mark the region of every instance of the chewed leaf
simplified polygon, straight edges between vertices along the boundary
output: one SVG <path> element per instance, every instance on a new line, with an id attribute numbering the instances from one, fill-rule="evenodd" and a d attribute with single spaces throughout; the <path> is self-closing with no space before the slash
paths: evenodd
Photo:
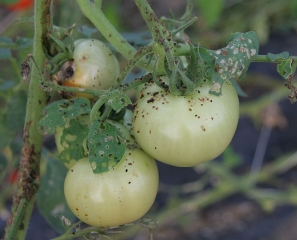
<path id="1" fill-rule="evenodd" d="M 257 35 L 253 32 L 249 32 L 245 33 L 235 33 L 230 35 L 228 39 L 228 44 L 227 46 L 210 54 L 214 56 L 215 60 L 214 72 L 212 76 L 212 84 L 218 83 L 221 85 L 228 79 L 232 79 L 239 80 L 245 77 L 249 65 L 254 58 L 258 55 L 259 45 L 259 41 Z M 210 93 L 218 95 L 218 93 L 210 91 Z M 219 91 L 219 95 L 222 93 Z"/>
<path id="2" fill-rule="evenodd" d="M 295 85 L 293 85 L 293 75 L 295 74 L 297 67 L 297 63 L 293 58 L 289 58 L 289 59 L 284 60 L 280 63 L 277 66 L 277 70 L 280 75 L 286 80 L 284 84 L 287 88 L 291 90 L 291 92 L 288 97 L 290 99 L 291 103 L 297 102 L 297 89 Z"/>
<path id="3" fill-rule="evenodd" d="M 60 126 L 62 127 L 66 125 L 71 119 L 83 114 L 89 114 L 91 110 L 90 103 L 89 99 L 83 98 L 73 98 L 69 100 L 62 100 L 54 102 L 43 109 L 42 113 L 43 117 L 41 119 L 37 124 L 39 131 L 44 134 L 53 134 L 56 126 Z"/>
<path id="4" fill-rule="evenodd" d="M 277 54 L 268 53 L 267 56 L 271 61 L 273 61 L 281 59 L 285 60 L 283 59 L 288 59 L 290 55 L 289 52 L 285 51 L 284 52 Z"/>
<path id="5" fill-rule="evenodd" d="M 124 93 L 120 91 L 114 91 L 109 95 L 109 99 L 107 103 L 107 104 L 111 106 L 113 110 L 117 111 L 120 110 L 125 107 L 132 103 L 130 99 Z"/>
<path id="6" fill-rule="evenodd" d="M 126 142 L 120 131 L 113 125 L 107 122 L 94 121 L 92 125 L 88 137 L 89 159 L 94 173 L 100 173 L 109 171 L 113 167 L 121 160 L 124 154 L 126 147 Z"/>
<path id="7" fill-rule="evenodd" d="M 71 119 L 69 126 L 65 127 L 62 131 L 63 131 L 62 135 L 59 140 L 59 144 L 63 147 L 63 151 L 59 152 L 58 158 L 64 163 L 65 163 L 69 164 L 71 161 L 76 160 L 76 161 L 84 157 L 86 157 L 86 143 L 89 131 L 89 126 L 88 122 L 85 121 L 85 122 L 80 119 L 82 118 L 73 118 L 75 119 Z M 89 115 L 84 116 L 89 119 Z"/>

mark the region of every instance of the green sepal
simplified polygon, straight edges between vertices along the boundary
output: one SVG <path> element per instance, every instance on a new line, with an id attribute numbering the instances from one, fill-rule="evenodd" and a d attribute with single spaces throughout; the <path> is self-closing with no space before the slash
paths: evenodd
<path id="1" fill-rule="evenodd" d="M 172 94 L 177 96 L 182 95 L 187 95 L 192 94 L 195 88 L 193 81 L 189 78 L 186 75 L 181 69 L 180 71 L 180 66 L 176 63 L 174 63 L 174 67 L 171 71 L 169 68 L 169 66 L 166 61 L 165 66 L 165 68 L 167 75 L 169 79 L 169 89 Z"/>

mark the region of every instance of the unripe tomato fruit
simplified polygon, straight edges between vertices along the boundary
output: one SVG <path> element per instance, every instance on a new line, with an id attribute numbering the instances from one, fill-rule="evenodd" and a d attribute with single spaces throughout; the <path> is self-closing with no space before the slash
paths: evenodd
<path id="1" fill-rule="evenodd" d="M 229 144 L 235 132 L 237 126 L 239 115 L 239 103 L 237 94 L 231 83 L 227 81 L 222 85 L 222 96 L 216 96 L 209 93 L 211 86 L 210 82 L 204 81 L 201 85 L 196 88 L 194 93 L 188 96 L 175 96 L 152 83 L 146 86 L 140 94 L 134 111 L 133 120 L 133 130 L 135 138 L 140 147 L 148 154 L 158 160 L 167 164 L 180 167 L 187 167 L 196 165 L 213 159 L 222 153 Z"/>
<path id="2" fill-rule="evenodd" d="M 68 86 L 80 88 L 91 89 L 99 89 L 103 90 L 108 89 L 113 85 L 120 72 L 120 69 L 118 61 L 106 44 L 98 40 L 94 39 L 79 39 L 74 42 L 74 46 L 75 46 L 73 54 L 74 62 L 74 73 L 70 78 L 65 80 L 62 84 L 64 86 Z M 77 92 L 79 93 L 63 93 L 68 97 L 83 97 L 92 98 L 92 96 Z"/>
<path id="3" fill-rule="evenodd" d="M 156 197 L 158 186 L 158 170 L 155 160 L 138 148 L 127 148 L 122 160 L 111 170 L 107 172 L 98 174 L 94 174 L 90 164 L 88 158 L 84 158 L 80 160 L 71 167 L 68 172 L 65 179 L 64 188 L 65 197 L 68 205 L 72 212 L 82 221 L 92 226 L 103 227 L 110 227 L 124 224 L 132 222 L 142 217 L 151 207 Z"/>

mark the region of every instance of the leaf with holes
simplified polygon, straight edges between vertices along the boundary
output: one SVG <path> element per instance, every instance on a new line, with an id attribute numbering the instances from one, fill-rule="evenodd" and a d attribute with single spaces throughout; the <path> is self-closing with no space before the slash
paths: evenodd
<path id="1" fill-rule="evenodd" d="M 89 114 L 91 110 L 90 103 L 89 99 L 83 98 L 73 98 L 69 100 L 62 100 L 54 102 L 43 109 L 42 113 L 43 117 L 41 119 L 37 124 L 39 131 L 44 134 L 53 134 L 57 125 L 62 127 L 66 125 L 71 119 L 84 114 Z"/>
<path id="2" fill-rule="evenodd" d="M 124 154 L 126 147 L 126 142 L 124 137 L 120 131 L 113 125 L 107 122 L 94 121 L 92 125 L 88 137 L 89 159 L 94 173 L 98 173 L 107 172 L 121 160 Z"/>
<path id="3" fill-rule="evenodd" d="M 63 128 L 59 128 L 56 130 L 55 139 L 58 150 L 61 150 L 57 157 L 65 164 L 69 164 L 70 166 L 74 163 L 71 161 L 76 161 L 86 156 L 87 149 L 86 144 L 87 137 L 89 132 L 89 122 L 85 121 L 85 122 L 82 121 L 82 117 L 89 119 L 89 115 L 85 116 L 81 116 L 77 118 L 71 119 L 69 124 Z"/>
<path id="4" fill-rule="evenodd" d="M 259 47 L 259 41 L 257 36 L 254 32 L 240 33 L 239 32 L 230 35 L 227 40 L 228 44 L 227 46 L 211 53 L 214 56 L 215 60 L 214 72 L 212 76 L 212 81 L 213 85 L 218 85 L 222 86 L 225 81 L 232 78 L 236 80 L 239 80 L 245 77 L 249 65 L 253 59 L 257 56 Z M 221 88 L 215 88 L 215 91 L 210 90 L 210 93 L 217 95 L 221 95 Z"/>
<path id="5" fill-rule="evenodd" d="M 289 59 L 284 60 L 279 64 L 277 66 L 277 71 L 283 78 L 287 80 L 289 78 L 293 76 L 296 70 L 297 64 L 297 63 L 293 58 L 289 58 Z"/>
<path id="6" fill-rule="evenodd" d="M 117 91 L 113 91 L 110 95 L 109 93 L 109 99 L 107 103 L 107 104 L 111 106 L 113 110 L 117 111 L 120 110 L 125 107 L 132 103 L 131 101 L 123 92 L 116 90 Z"/>

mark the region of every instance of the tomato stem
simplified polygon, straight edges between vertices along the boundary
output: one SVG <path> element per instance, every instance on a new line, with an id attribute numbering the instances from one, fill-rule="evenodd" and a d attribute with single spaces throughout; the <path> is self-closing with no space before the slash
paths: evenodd
<path id="1" fill-rule="evenodd" d="M 258 55 L 251 61 L 254 62 L 258 62 L 273 63 L 280 63 L 284 60 L 282 58 L 278 58 L 273 60 L 269 59 L 267 55 Z M 290 56 L 290 58 L 294 59 L 294 61 L 297 61 L 297 56 Z"/>
<path id="2" fill-rule="evenodd" d="M 101 33 L 121 54 L 129 60 L 131 60 L 137 51 L 133 46 L 129 44 L 126 40 L 115 28 L 109 21 L 104 14 L 100 8 L 95 7 L 93 3 L 88 0 L 76 0 L 82 12 L 94 25 Z M 138 64 L 140 67 L 150 72 L 153 68 L 153 64 L 147 64 L 146 60 L 141 60 Z"/>
<path id="3" fill-rule="evenodd" d="M 112 88 L 112 90 L 114 90 L 120 87 L 120 86 L 125 79 L 129 73 L 133 68 L 136 64 L 138 62 L 145 56 L 153 52 L 153 49 L 151 45 L 148 45 L 148 46 L 140 48 L 135 54 L 134 56 L 128 63 L 119 76 L 116 81 Z"/>
<path id="4" fill-rule="evenodd" d="M 51 0 L 39 0 L 35 2 L 35 13 L 34 17 L 35 21 L 35 30 L 33 50 L 33 54 L 39 69 L 38 69 L 33 65 L 31 73 L 31 77 L 29 83 L 29 89 L 25 121 L 23 139 L 22 153 L 19 170 L 19 174 L 17 186 L 17 191 L 14 195 L 11 215 L 6 225 L 5 234 L 4 239 L 25 239 L 26 232 L 28 227 L 30 217 L 33 209 L 35 198 L 39 185 L 40 157 L 43 144 L 43 136 L 39 132 L 36 124 L 41 117 L 40 112 L 46 106 L 47 100 L 47 93 L 40 90 L 39 86 L 39 70 L 43 69 L 45 58 L 43 52 L 43 45 L 46 41 L 46 37 L 51 25 L 51 19 L 49 16 L 51 5 Z"/>

